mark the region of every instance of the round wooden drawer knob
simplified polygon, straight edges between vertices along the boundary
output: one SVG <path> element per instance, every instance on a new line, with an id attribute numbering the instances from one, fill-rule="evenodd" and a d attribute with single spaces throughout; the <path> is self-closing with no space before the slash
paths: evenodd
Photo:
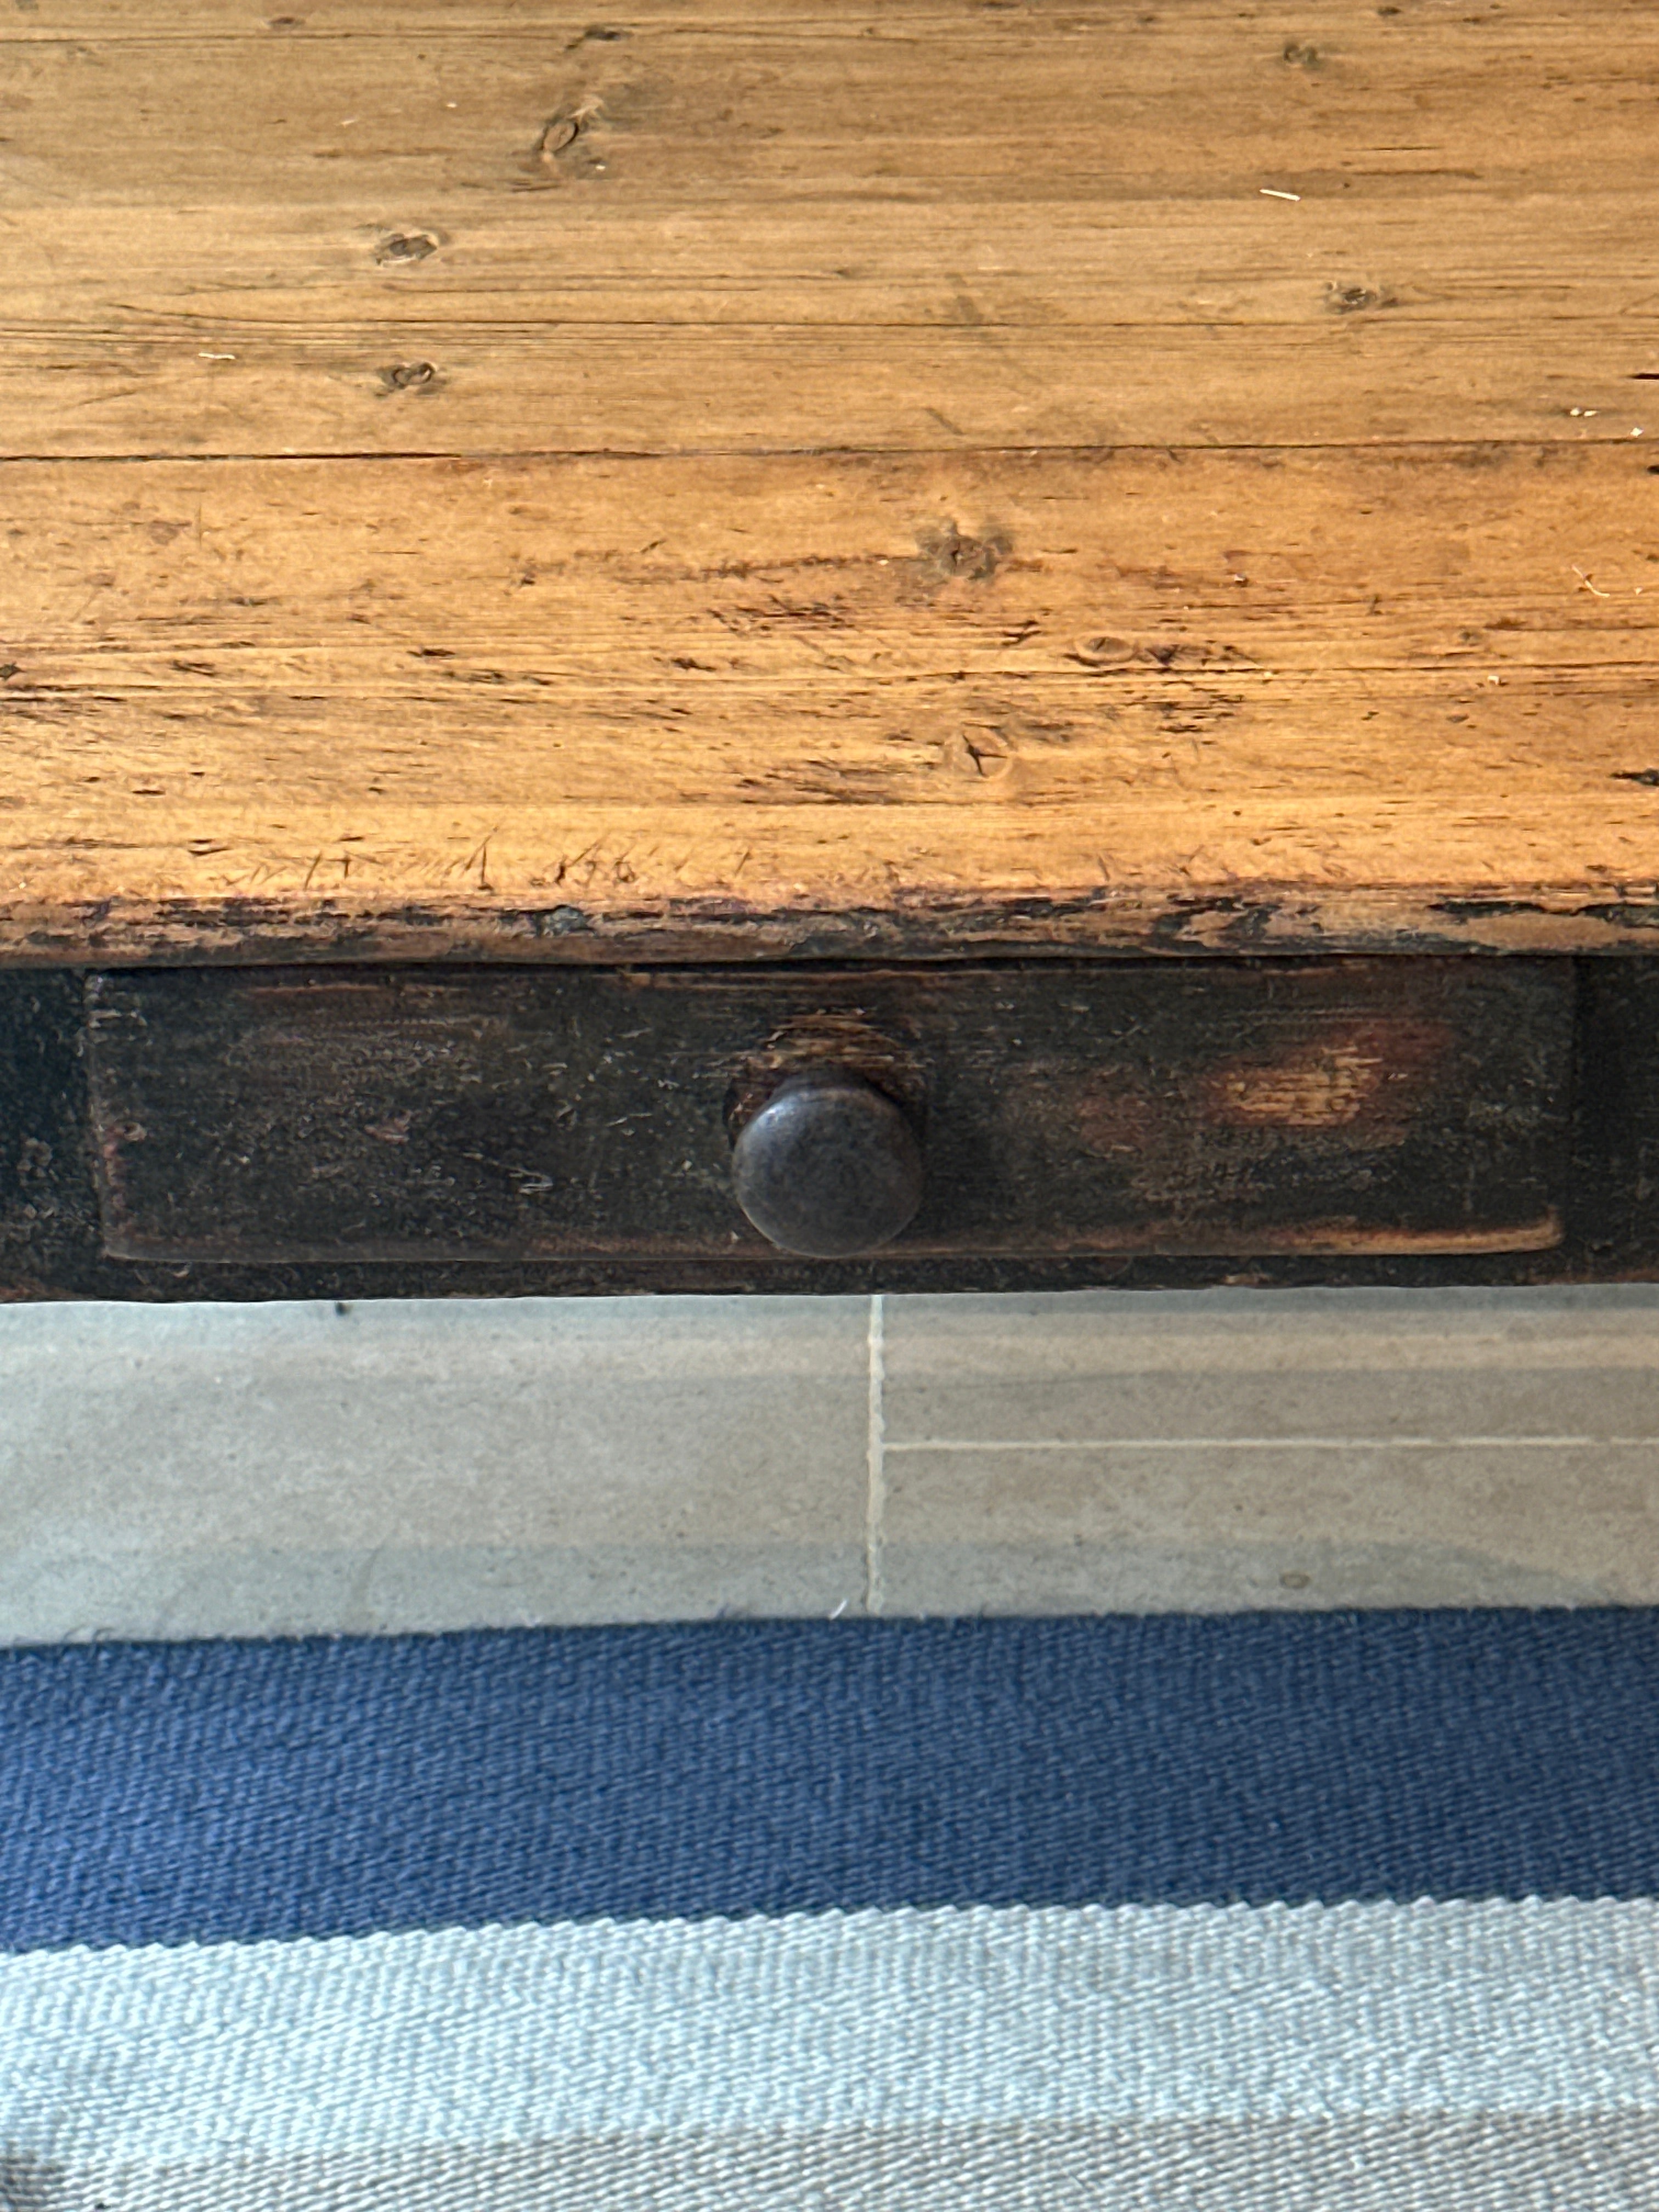
<path id="1" fill-rule="evenodd" d="M 773 1243 L 788 1252 L 823 1258 L 849 1256 L 875 1249 L 896 1237 L 912 1218 L 921 1201 L 924 1176 L 921 1153 L 905 1113 L 890 1098 L 856 1074 L 826 1067 L 787 1079 L 742 1130 L 734 1147 L 733 1176 L 737 1200 L 751 1224 Z"/>

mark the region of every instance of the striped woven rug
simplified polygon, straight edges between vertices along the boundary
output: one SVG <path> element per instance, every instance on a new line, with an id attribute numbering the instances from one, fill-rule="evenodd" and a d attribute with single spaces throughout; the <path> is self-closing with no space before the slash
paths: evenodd
<path id="1" fill-rule="evenodd" d="M 1473 2212 L 1659 2207 L 1659 1616 L 1619 1611 L 710 1626 L 16 1650 L 0 1655 L 0 2205 L 15 2212 Z"/>

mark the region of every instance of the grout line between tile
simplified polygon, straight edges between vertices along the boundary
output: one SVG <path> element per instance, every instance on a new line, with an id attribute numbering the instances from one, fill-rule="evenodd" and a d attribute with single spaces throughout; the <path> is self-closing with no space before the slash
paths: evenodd
<path id="1" fill-rule="evenodd" d="M 872 1294 L 869 1302 L 868 1332 L 866 1462 L 864 1610 L 866 1615 L 880 1615 L 884 1607 L 884 1522 L 886 1501 L 885 1469 L 886 1445 L 884 1406 L 884 1303 L 882 1294 Z"/>
<path id="2" fill-rule="evenodd" d="M 882 1453 L 957 1452 L 1064 1452 L 1227 1450 L 1428 1450 L 1469 1449 L 1597 1449 L 1659 1447 L 1659 1436 L 1514 1435 L 1495 1434 L 1441 1437 L 1413 1436 L 1153 1437 L 1066 1439 L 915 1439 L 882 1444 Z"/>

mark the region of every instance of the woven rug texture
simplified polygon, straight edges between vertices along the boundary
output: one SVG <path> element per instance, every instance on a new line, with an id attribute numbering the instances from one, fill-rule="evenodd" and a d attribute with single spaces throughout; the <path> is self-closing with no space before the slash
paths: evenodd
<path id="1" fill-rule="evenodd" d="M 1659 1614 L 1630 1610 L 710 1626 L 15 1650 L 0 1655 L 0 2209 L 12 2212 L 1546 2212 L 1659 2209 Z"/>

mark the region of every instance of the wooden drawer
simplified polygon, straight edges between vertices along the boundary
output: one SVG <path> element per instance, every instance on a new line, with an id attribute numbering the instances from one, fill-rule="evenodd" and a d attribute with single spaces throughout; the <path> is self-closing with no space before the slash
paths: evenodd
<path id="1" fill-rule="evenodd" d="M 1456 1253 L 1540 1250 L 1559 1240 L 1568 1151 L 1573 981 L 1567 963 L 1460 959 L 1237 963 L 1175 961 L 906 971 L 469 969 L 150 972 L 89 978 L 91 1111 L 105 1249 L 112 1258 L 217 1262 L 700 1257 L 769 1250 L 733 1201 L 732 1134 L 792 1071 L 832 1063 L 870 1081 L 901 1105 L 921 1143 L 927 1174 L 921 1207 L 892 1250 L 917 1256 Z"/>

